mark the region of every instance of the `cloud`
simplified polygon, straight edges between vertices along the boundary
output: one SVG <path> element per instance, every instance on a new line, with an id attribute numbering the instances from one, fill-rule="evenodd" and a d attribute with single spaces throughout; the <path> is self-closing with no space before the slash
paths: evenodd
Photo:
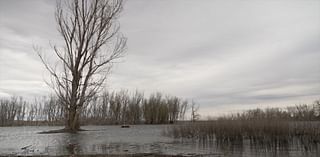
<path id="1" fill-rule="evenodd" d="M 221 1 L 203 0 L 199 1 L 185 0 L 164 0 L 158 1 L 137 0 L 133 1 L 126 1 L 124 9 L 119 20 L 121 25 L 121 31 L 128 39 L 128 45 L 127 55 L 114 66 L 112 75 L 108 78 L 107 87 L 114 90 L 125 89 L 134 90 L 138 89 L 144 91 L 147 95 L 155 91 L 159 91 L 189 99 L 193 99 L 201 105 L 200 110 L 204 115 L 225 113 L 235 108 L 240 109 L 254 107 L 258 105 L 284 105 L 307 102 L 311 102 L 320 97 L 320 45 L 320 13 L 320 1 L 314 1 L 285 0 L 273 1 L 262 1 L 258 0 L 242 1 Z M 61 38 L 57 32 L 53 14 L 55 5 L 49 0 L 20 1 L 14 0 L 0 1 L 0 33 L 4 35 L 0 36 L 0 96 L 17 94 L 26 95 L 35 95 L 48 92 L 47 87 L 43 84 L 44 74 L 44 69 L 33 49 L 33 45 L 41 45 L 49 58 L 53 58 L 48 43 L 61 43 Z"/>

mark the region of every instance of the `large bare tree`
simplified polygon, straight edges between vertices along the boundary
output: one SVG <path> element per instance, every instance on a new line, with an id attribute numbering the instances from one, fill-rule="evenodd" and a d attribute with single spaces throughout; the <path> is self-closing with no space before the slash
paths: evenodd
<path id="1" fill-rule="evenodd" d="M 81 110 L 88 101 L 95 95 L 96 95 L 103 86 L 107 76 L 114 61 L 123 55 L 126 43 L 126 38 L 119 33 L 120 24 L 116 21 L 123 6 L 123 0 L 65 0 L 57 3 L 55 15 L 59 33 L 62 37 L 64 42 L 63 46 L 52 45 L 53 51 L 58 60 L 56 64 L 50 64 L 38 49 L 38 53 L 44 65 L 51 75 L 51 79 L 48 83 L 54 90 L 60 100 L 64 104 L 65 110 L 65 131 L 70 131 L 74 132 L 80 129 L 80 117 Z"/>

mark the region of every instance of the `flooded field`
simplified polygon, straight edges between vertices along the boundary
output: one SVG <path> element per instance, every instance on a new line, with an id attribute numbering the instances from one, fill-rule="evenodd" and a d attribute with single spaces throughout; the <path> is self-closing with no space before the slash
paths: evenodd
<path id="1" fill-rule="evenodd" d="M 163 131 L 170 126 L 166 125 L 136 125 L 129 128 L 120 128 L 120 126 L 85 126 L 82 128 L 89 130 L 73 134 L 67 133 L 45 134 L 38 134 L 38 132 L 59 129 L 62 127 L 47 127 L 43 126 L 39 127 L 32 126 L 26 127 L 0 127 L 0 156 L 11 155 L 48 155 L 52 156 L 59 155 L 84 154 L 131 154 L 150 153 L 155 154 L 178 155 L 193 156 L 191 155 L 214 156 L 271 156 L 290 156 L 294 157 L 305 156 L 315 157 L 320 155 L 320 145 L 313 146 L 313 149 L 306 149 L 298 143 L 290 143 L 284 146 L 276 148 L 271 148 L 264 145 L 254 145 L 247 141 L 240 143 L 222 143 L 218 144 L 214 141 L 201 142 L 197 141 L 176 139 L 163 135 Z"/>

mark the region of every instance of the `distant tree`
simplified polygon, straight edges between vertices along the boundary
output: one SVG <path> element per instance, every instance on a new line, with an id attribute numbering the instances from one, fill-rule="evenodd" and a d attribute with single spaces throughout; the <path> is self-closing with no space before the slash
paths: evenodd
<path id="1" fill-rule="evenodd" d="M 129 102 L 129 110 L 128 108 L 129 112 L 128 120 L 127 122 L 131 124 L 136 124 L 141 122 L 142 112 L 141 108 L 140 108 L 143 101 L 144 95 L 143 97 L 143 93 L 136 91 L 130 99 Z"/>
<path id="2" fill-rule="evenodd" d="M 179 114 L 179 120 L 185 120 L 185 114 L 188 108 L 188 102 L 186 99 L 185 102 L 184 100 L 180 106 L 180 108 L 179 111 L 180 109 Z"/>
<path id="3" fill-rule="evenodd" d="M 320 100 L 316 100 L 314 103 L 314 107 L 316 115 L 315 115 L 319 121 L 320 119 Z"/>
<path id="4" fill-rule="evenodd" d="M 58 30 L 64 41 L 64 46 L 61 48 L 55 45 L 53 47 L 54 52 L 58 60 L 58 64 L 54 65 L 50 64 L 44 57 L 40 50 L 36 48 L 41 60 L 51 75 L 51 80 L 48 84 L 53 88 L 61 103 L 64 104 L 65 111 L 65 131 L 77 132 L 80 128 L 80 116 L 83 106 L 94 96 L 99 92 L 105 81 L 108 75 L 113 62 L 123 55 L 126 43 L 126 38 L 119 33 L 119 23 L 117 23 L 117 19 L 123 7 L 123 0 L 70 0 L 62 1 L 57 4 L 55 15 L 58 26 Z"/>
<path id="5" fill-rule="evenodd" d="M 197 107 L 194 101 L 192 101 L 191 108 L 191 121 L 194 122 L 195 122 L 195 121 L 200 119 L 200 114 L 198 113 L 199 107 L 198 105 Z"/>

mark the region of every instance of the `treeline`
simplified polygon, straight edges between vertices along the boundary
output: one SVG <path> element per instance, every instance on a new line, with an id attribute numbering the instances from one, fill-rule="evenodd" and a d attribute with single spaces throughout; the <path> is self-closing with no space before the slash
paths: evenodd
<path id="1" fill-rule="evenodd" d="M 0 99 L 0 126 L 4 126 L 27 125 L 37 125 L 44 124 L 55 125 L 62 124 L 63 120 L 64 110 L 62 105 L 58 101 L 55 97 L 52 96 L 48 97 L 43 97 L 40 99 L 36 99 L 32 102 L 28 102 L 21 97 L 12 97 L 9 99 Z"/>
<path id="2" fill-rule="evenodd" d="M 184 120 L 186 111 L 187 111 L 189 105 L 189 101 L 173 96 L 166 96 L 161 93 L 155 93 L 146 98 L 142 92 L 129 93 L 129 92 L 123 90 L 119 92 L 105 92 L 101 95 L 95 97 L 86 104 L 84 108 L 82 108 L 80 118 L 83 125 L 93 124 L 97 125 L 110 124 L 163 124 L 174 123 L 179 120 Z M 64 121 L 65 109 L 64 110 L 65 105 L 60 103 L 58 99 L 52 96 L 36 99 L 32 102 L 28 102 L 22 99 L 24 98 L 13 97 L 9 99 L 0 99 L 0 126 L 25 125 L 62 125 Z"/>
<path id="3" fill-rule="evenodd" d="M 265 120 L 263 119 L 272 120 L 283 120 L 304 121 L 313 121 L 320 120 L 320 101 L 318 100 L 311 104 L 304 104 L 293 106 L 292 106 L 285 108 L 274 108 L 258 109 L 260 108 L 248 110 L 241 113 L 230 114 L 230 115 L 220 117 L 217 119 L 224 120 Z"/>
<path id="4" fill-rule="evenodd" d="M 13 97 L 9 100 L 5 100 L 5 99 L 0 100 L 0 126 L 5 126 L 19 123 L 20 124 L 19 122 L 23 121 L 26 116 L 26 105 L 27 103 L 21 98 Z"/>

